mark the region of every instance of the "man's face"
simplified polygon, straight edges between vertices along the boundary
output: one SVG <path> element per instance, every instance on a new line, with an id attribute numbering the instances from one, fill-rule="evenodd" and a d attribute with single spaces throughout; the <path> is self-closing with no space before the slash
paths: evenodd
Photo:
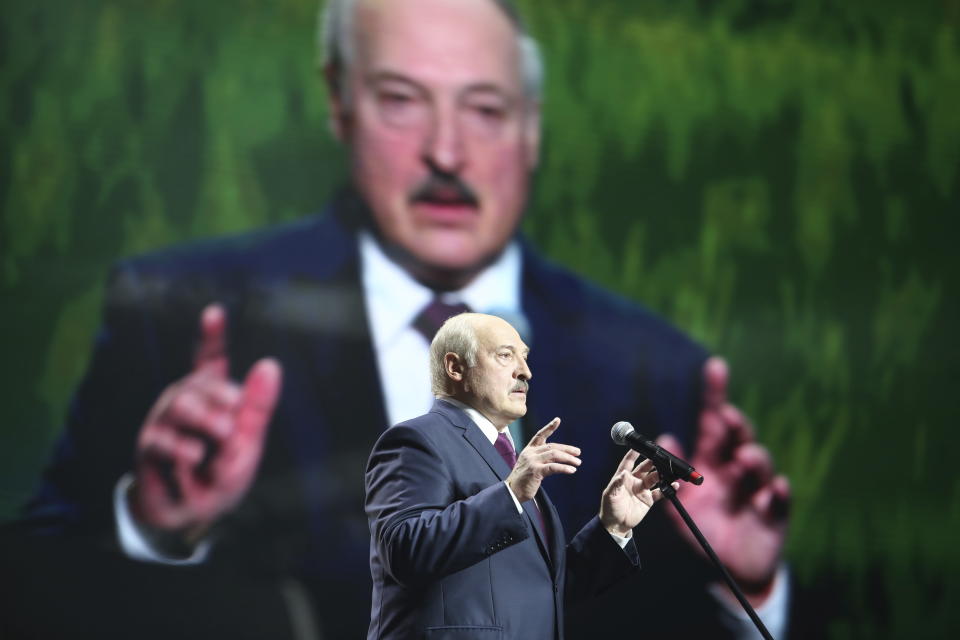
<path id="1" fill-rule="evenodd" d="M 345 105 L 335 98 L 333 104 L 337 133 L 350 145 L 353 180 L 371 209 L 380 234 L 414 263 L 415 268 L 442 272 L 475 270 L 503 249 L 514 232 L 526 201 L 529 175 L 536 163 L 539 140 L 539 107 L 527 99 L 522 87 L 519 51 L 514 28 L 491 0 L 369 0 L 358 7 L 355 19 L 355 51 L 346 86 L 350 101 Z"/>
<path id="2" fill-rule="evenodd" d="M 476 366 L 466 368 L 464 390 L 472 406 L 493 422 L 499 429 L 527 413 L 526 398 L 532 373 L 527 365 L 528 348 L 513 327 L 501 319 L 492 316 L 483 319 L 477 326 L 477 337 L 479 344 Z"/>

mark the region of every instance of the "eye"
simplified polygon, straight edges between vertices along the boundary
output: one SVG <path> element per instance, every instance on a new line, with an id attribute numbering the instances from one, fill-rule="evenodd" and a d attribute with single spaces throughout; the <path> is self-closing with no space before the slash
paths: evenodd
<path id="1" fill-rule="evenodd" d="M 405 127 L 412 127 L 422 124 L 425 118 L 428 107 L 423 97 L 412 91 L 401 88 L 383 87 L 376 92 L 375 98 L 378 112 L 385 123 L 392 126 Z"/>
<path id="2" fill-rule="evenodd" d="M 499 106 L 478 104 L 472 106 L 474 113 L 479 117 L 492 122 L 497 122 L 503 120 L 505 116 L 505 110 Z"/>
<path id="3" fill-rule="evenodd" d="M 415 101 L 414 96 L 408 93 L 404 93 L 395 91 L 382 91 L 378 93 L 377 98 L 380 108 L 389 111 L 396 111 L 411 107 Z"/>
<path id="4" fill-rule="evenodd" d="M 381 103 L 398 105 L 407 104 L 413 100 L 411 95 L 398 92 L 382 91 L 378 96 Z"/>
<path id="5" fill-rule="evenodd" d="M 510 117 L 509 103 L 494 96 L 479 95 L 468 98 L 463 104 L 463 117 L 468 130 L 483 137 L 494 137 L 500 133 Z"/>

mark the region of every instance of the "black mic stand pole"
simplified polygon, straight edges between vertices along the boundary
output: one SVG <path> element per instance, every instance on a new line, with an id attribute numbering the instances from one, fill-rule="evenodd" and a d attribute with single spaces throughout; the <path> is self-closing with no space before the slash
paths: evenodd
<path id="1" fill-rule="evenodd" d="M 672 473 L 668 464 L 659 464 L 654 461 L 661 479 L 659 487 L 662 492 L 672 503 L 686 524 L 717 568 L 743 608 L 749 616 L 765 640 L 773 640 L 773 638 L 753 608 L 747 600 L 739 587 L 730 575 L 677 497 L 676 492 L 671 483 L 678 479 Z"/>

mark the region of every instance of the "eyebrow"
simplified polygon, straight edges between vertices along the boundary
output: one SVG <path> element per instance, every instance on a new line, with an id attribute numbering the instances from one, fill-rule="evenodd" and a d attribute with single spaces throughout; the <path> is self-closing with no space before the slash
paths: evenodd
<path id="1" fill-rule="evenodd" d="M 402 74 L 391 71 L 376 71 L 369 74 L 366 78 L 366 84 L 373 85 L 390 82 L 395 82 L 410 85 L 422 92 L 427 92 L 426 88 L 421 85 L 412 79 Z"/>
<path id="2" fill-rule="evenodd" d="M 517 349 L 513 345 L 505 344 L 500 346 L 497 350 L 506 349 L 516 353 Z M 530 348 L 525 348 L 522 352 L 523 356 L 528 356 L 530 352 Z"/>
<path id="3" fill-rule="evenodd" d="M 417 81 L 402 73 L 390 70 L 380 70 L 369 73 L 366 79 L 366 83 L 371 86 L 388 82 L 397 82 L 409 85 L 421 92 L 427 94 L 431 93 L 429 89 Z M 516 102 L 516 98 L 507 91 L 494 83 L 484 81 L 468 85 L 456 92 L 459 98 L 475 94 L 494 94 L 512 105 Z"/>

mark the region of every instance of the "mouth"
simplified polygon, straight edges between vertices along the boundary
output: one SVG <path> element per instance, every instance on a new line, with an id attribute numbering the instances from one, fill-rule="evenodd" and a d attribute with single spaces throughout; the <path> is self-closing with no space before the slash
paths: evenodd
<path id="1" fill-rule="evenodd" d="M 478 208 L 474 205 L 461 201 L 419 200 L 413 202 L 414 209 L 421 218 L 428 222 L 440 225 L 455 225 L 467 223 L 475 218 L 478 213 Z"/>
<path id="2" fill-rule="evenodd" d="M 462 223 L 466 219 L 473 218 L 479 211 L 479 200 L 472 189 L 457 176 L 437 173 L 432 173 L 425 181 L 414 190 L 410 197 L 410 203 L 419 213 L 430 221 L 438 223 Z"/>

